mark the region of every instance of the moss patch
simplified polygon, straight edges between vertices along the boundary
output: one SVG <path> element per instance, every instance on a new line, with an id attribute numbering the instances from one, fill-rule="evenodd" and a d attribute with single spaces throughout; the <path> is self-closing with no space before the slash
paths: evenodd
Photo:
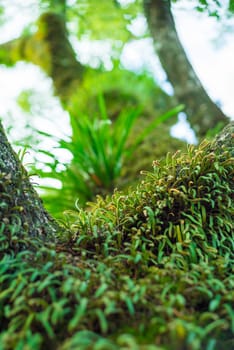
<path id="1" fill-rule="evenodd" d="M 0 263 L 0 342 L 2 349 L 42 349 L 46 348 L 64 350 L 70 349 L 123 350 L 162 350 L 177 349 L 200 350 L 231 349 L 233 339 L 233 313 L 232 308 L 234 279 L 232 274 L 233 252 L 233 216 L 232 200 L 234 191 L 233 180 L 233 160 L 230 154 L 232 146 L 215 154 L 208 143 L 204 143 L 197 149 L 190 147 L 186 154 L 169 155 L 164 162 L 154 162 L 154 170 L 145 174 L 143 180 L 136 189 L 124 194 L 117 192 L 110 198 L 99 198 L 89 212 L 81 210 L 75 214 L 68 234 L 59 235 L 56 246 L 39 247 L 36 255 L 29 250 L 12 254 L 1 244 L 2 259 Z M 1 238 L 6 236 L 6 229 L 2 225 Z"/>

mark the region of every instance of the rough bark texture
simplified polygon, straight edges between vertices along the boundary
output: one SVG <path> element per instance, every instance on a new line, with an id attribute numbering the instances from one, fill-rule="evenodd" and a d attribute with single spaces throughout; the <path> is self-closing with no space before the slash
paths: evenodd
<path id="1" fill-rule="evenodd" d="M 75 53 L 68 39 L 66 28 L 63 16 L 52 12 L 45 13 L 38 19 L 38 31 L 33 35 L 23 36 L 9 42 L 0 45 L 0 63 L 11 66 L 21 60 L 23 60 L 34 64 L 40 67 L 53 81 L 55 92 L 64 103 L 68 102 L 74 90 L 78 88 L 83 76 L 83 66 L 77 61 Z"/>
<path id="2" fill-rule="evenodd" d="M 154 41 L 156 51 L 169 80 L 172 84 L 174 88 L 174 93 L 179 102 L 185 104 L 188 117 L 193 128 L 199 137 L 205 136 L 208 130 L 215 127 L 218 122 L 228 123 L 228 119 L 220 109 L 215 105 L 206 92 L 191 65 L 181 44 L 176 30 L 175 25 L 171 11 L 169 0 L 144 0 L 144 7 L 148 25 Z"/>
<path id="3" fill-rule="evenodd" d="M 232 121 L 216 136 L 210 147 L 211 151 L 215 151 L 224 152 L 228 149 L 231 153 L 231 156 L 234 157 L 234 121 Z"/>
<path id="4" fill-rule="evenodd" d="M 41 200 L 30 182 L 28 174 L 20 162 L 16 154 L 10 145 L 4 132 L 2 124 L 0 122 L 0 223 L 8 226 L 11 231 L 18 236 L 19 236 L 25 233 L 32 237 L 37 237 L 43 240 L 53 238 L 54 234 L 59 228 L 58 224 L 51 218 L 44 208 Z"/>

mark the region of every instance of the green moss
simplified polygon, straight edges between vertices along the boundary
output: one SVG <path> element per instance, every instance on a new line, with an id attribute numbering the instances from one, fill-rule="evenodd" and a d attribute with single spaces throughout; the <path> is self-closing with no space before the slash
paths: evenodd
<path id="1" fill-rule="evenodd" d="M 233 315 L 232 307 L 234 280 L 231 267 L 233 262 L 233 210 L 231 202 L 233 195 L 233 162 L 228 149 L 220 153 L 210 152 L 209 144 L 204 143 L 197 149 L 190 147 L 186 154 L 169 155 L 165 161 L 154 163 L 154 170 L 147 173 L 138 188 L 125 194 L 117 192 L 111 197 L 104 199 L 100 198 L 88 211 L 75 212 L 69 234 L 59 235 L 56 247 L 39 247 L 37 254 L 27 251 L 12 255 L 5 253 L 0 263 L 0 342 L 2 349 L 41 349 L 118 350 L 169 350 L 232 349 Z M 3 227 L 1 237 L 5 237 L 7 230 Z"/>
<path id="2" fill-rule="evenodd" d="M 208 152 L 208 146 L 204 142 L 198 150 L 190 146 L 187 154 L 177 153 L 173 155 L 168 154 L 166 160 L 161 162 L 154 161 L 154 171 L 146 173 L 146 177 L 135 191 L 130 191 L 125 195 L 115 194 L 109 199 L 104 200 L 100 197 L 93 212 L 87 217 L 86 212 L 81 212 L 77 224 L 77 231 L 87 235 L 91 226 L 99 227 L 96 235 L 96 244 L 104 249 L 104 242 L 108 237 L 110 233 L 116 235 L 116 239 L 111 241 L 110 251 L 103 252 L 103 256 L 110 254 L 111 249 L 116 250 L 121 246 L 122 252 L 129 253 L 134 251 L 143 254 L 143 247 L 147 254 L 151 251 L 152 257 L 148 256 L 149 261 L 142 257 L 143 261 L 147 263 L 162 262 L 164 254 L 178 253 L 183 255 L 183 259 L 195 263 L 201 259 L 216 258 L 217 248 L 222 249 L 222 254 L 231 253 L 232 243 L 231 239 L 233 212 L 231 201 L 233 190 L 233 184 L 229 179 L 233 170 L 233 163 L 231 157 L 221 162 L 223 155 L 216 155 L 212 152 Z M 81 249 L 86 248 L 84 240 L 80 245 Z M 95 242 L 95 237 L 91 236 L 92 242 Z"/>

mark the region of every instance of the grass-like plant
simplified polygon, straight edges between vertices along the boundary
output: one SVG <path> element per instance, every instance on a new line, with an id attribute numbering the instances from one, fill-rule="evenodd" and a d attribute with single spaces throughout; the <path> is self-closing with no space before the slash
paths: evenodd
<path id="1" fill-rule="evenodd" d="M 127 160 L 133 156 L 138 146 L 158 125 L 179 112 L 183 109 L 182 105 L 175 107 L 164 114 L 156 118 L 135 137 L 135 140 L 129 147 L 127 142 L 132 131 L 133 126 L 140 114 L 140 107 L 133 110 L 124 110 L 113 122 L 109 119 L 106 109 L 104 99 L 100 96 L 99 101 L 100 114 L 96 117 L 92 118 L 86 115 L 71 115 L 72 137 L 68 140 L 58 139 L 58 148 L 71 152 L 73 158 L 71 164 L 66 164 L 64 171 L 57 172 L 58 162 L 53 154 L 49 152 L 41 150 L 45 154 L 49 155 L 52 161 L 45 164 L 50 168 L 49 177 L 55 178 L 61 181 L 62 185 L 62 194 L 55 189 L 46 188 L 47 192 L 45 198 L 47 203 L 52 203 L 51 209 L 53 210 L 55 205 L 55 197 L 62 195 L 64 207 L 69 208 L 74 207 L 74 202 L 78 198 L 80 203 L 84 203 L 89 200 L 93 199 L 96 194 L 105 194 L 113 191 L 116 185 L 116 181 L 121 175 L 123 165 Z M 41 170 L 40 175 L 43 177 L 48 177 L 48 173 L 43 173 Z M 62 211 L 59 206 L 58 211 Z"/>

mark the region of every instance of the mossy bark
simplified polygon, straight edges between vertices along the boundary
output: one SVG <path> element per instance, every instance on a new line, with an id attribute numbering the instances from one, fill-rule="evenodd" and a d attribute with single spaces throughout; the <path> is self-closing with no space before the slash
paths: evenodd
<path id="1" fill-rule="evenodd" d="M 75 90 L 77 90 L 83 78 L 84 67 L 79 62 L 68 38 L 65 22 L 63 16 L 52 12 L 47 12 L 40 16 L 37 22 L 37 31 L 32 35 L 21 36 L 21 37 L 0 45 L 0 63 L 10 66 L 14 65 L 19 61 L 24 61 L 32 63 L 40 67 L 48 76 L 52 78 L 56 94 L 63 103 L 67 104 Z"/>
<path id="2" fill-rule="evenodd" d="M 52 218 L 50 216 L 43 206 L 42 202 L 37 193 L 30 182 L 28 174 L 20 162 L 16 154 L 9 143 L 5 134 L 2 124 L 0 122 L 0 221 L 2 225 L 10 227 L 20 235 L 27 233 L 28 236 L 42 239 L 43 241 L 47 239 L 52 240 L 54 239 L 56 233 L 61 229 L 56 221 Z M 233 153 L 234 121 L 226 126 L 220 134 L 216 137 L 214 141 L 210 143 L 210 152 L 225 152 L 226 149 Z"/>
<path id="3" fill-rule="evenodd" d="M 26 234 L 30 237 L 37 237 L 44 241 L 47 240 L 54 240 L 55 232 L 59 230 L 59 226 L 49 215 L 44 208 L 42 202 L 30 181 L 29 176 L 8 141 L 1 123 L 0 124 L 0 217 L 1 229 L 7 228 L 11 236 L 10 240 L 12 240 L 12 235 L 16 235 L 20 239 L 21 236 Z"/>
<path id="4" fill-rule="evenodd" d="M 203 142 L 199 148 L 189 147 L 187 154 L 176 153 L 164 162 L 155 162 L 155 171 L 148 174 L 137 190 L 130 190 L 128 195 L 116 192 L 110 199 L 99 198 L 96 207 L 92 207 L 89 212 L 81 210 L 77 213 L 69 234 L 62 237 L 52 249 L 38 248 L 37 254 L 21 252 L 13 256 L 6 249 L 1 260 L 3 238 L 2 229 L 5 220 L 0 220 L 0 321 L 0 348 L 10 350 L 30 347 L 36 350 L 47 349 L 90 349 L 99 348 L 123 350 L 132 345 L 132 349 L 191 349 L 231 349 L 233 341 L 232 323 L 233 285 L 233 205 L 233 158 L 233 141 L 234 123 L 230 123 L 212 143 Z M 6 138 L 1 126 L 0 137 L 1 170 L 14 172 L 0 176 L 6 179 L 7 192 L 13 192 L 8 181 L 13 181 L 15 172 L 24 173 Z M 17 179 L 13 201 L 22 192 Z M 14 207 L 8 207 L 8 213 L 14 212 Z M 5 209 L 1 202 L 1 215 Z M 8 205 L 12 203 L 5 194 Z"/>

